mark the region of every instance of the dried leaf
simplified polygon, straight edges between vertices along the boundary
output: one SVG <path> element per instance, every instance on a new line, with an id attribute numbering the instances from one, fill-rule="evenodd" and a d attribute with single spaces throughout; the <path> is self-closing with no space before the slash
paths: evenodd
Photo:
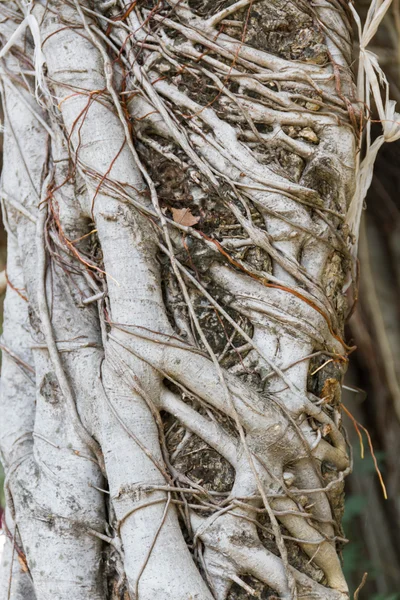
<path id="1" fill-rule="evenodd" d="M 376 55 L 366 48 L 376 33 L 382 20 L 392 4 L 392 0 L 372 0 L 365 23 L 362 25 L 361 20 L 352 3 L 348 4 L 358 27 L 360 45 L 357 83 L 359 103 L 364 106 L 366 115 L 371 114 L 371 101 L 374 100 L 384 132 L 371 143 L 371 119 L 367 120 L 365 137 L 366 143 L 364 158 L 360 161 L 360 152 L 358 157 L 356 189 L 350 204 L 346 218 L 346 222 L 349 227 L 353 237 L 353 242 L 351 250 L 353 256 L 357 257 L 358 240 L 361 217 L 365 197 L 372 181 L 373 169 L 377 153 L 384 142 L 392 142 L 400 139 L 400 116 L 395 110 L 395 103 L 389 99 L 389 85 L 384 73 L 379 65 Z"/>
<path id="2" fill-rule="evenodd" d="M 327 378 L 323 386 L 322 391 L 322 397 L 324 398 L 325 402 L 330 404 L 334 403 L 338 404 L 340 401 L 341 386 L 338 380 L 334 378 Z"/>
<path id="3" fill-rule="evenodd" d="M 29 570 L 26 559 L 25 555 L 23 554 L 19 555 L 19 553 L 17 557 L 22 571 L 25 573 L 29 572 Z"/>
<path id="4" fill-rule="evenodd" d="M 174 221 L 184 226 L 192 226 L 198 223 L 201 217 L 194 216 L 189 208 L 185 208 L 181 209 L 171 208 L 172 213 Z"/>
<path id="5" fill-rule="evenodd" d="M 322 437 L 326 437 L 332 430 L 332 428 L 330 424 L 326 424 L 324 425 L 323 425 L 321 433 L 322 435 Z"/>

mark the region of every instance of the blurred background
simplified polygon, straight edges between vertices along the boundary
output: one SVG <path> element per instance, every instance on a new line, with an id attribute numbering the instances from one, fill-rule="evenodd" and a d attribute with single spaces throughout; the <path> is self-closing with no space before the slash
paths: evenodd
<path id="1" fill-rule="evenodd" d="M 400 600 L 400 361 L 400 180 L 400 141 L 384 146 L 379 154 L 371 188 L 368 194 L 363 218 L 359 252 L 360 266 L 359 300 L 356 309 L 347 326 L 347 341 L 355 344 L 358 348 L 351 356 L 345 384 L 353 390 L 344 389 L 343 404 L 370 434 L 376 458 L 387 488 L 388 500 L 385 500 L 368 445 L 368 441 L 364 433 L 365 458 L 361 459 L 358 435 L 350 418 L 345 418 L 346 429 L 353 448 L 354 466 L 352 475 L 348 478 L 344 528 L 350 543 L 344 548 L 343 556 L 346 575 L 353 592 L 360 583 L 364 572 L 368 572 L 367 582 L 359 597 L 371 600 Z"/>
<path id="2" fill-rule="evenodd" d="M 368 573 L 365 585 L 360 593 L 359 600 L 400 600 L 400 300 L 400 141 L 383 146 L 378 156 L 373 181 L 367 197 L 363 218 L 359 252 L 360 266 L 359 298 L 356 309 L 347 326 L 347 343 L 356 345 L 357 349 L 351 356 L 350 367 L 346 376 L 343 404 L 356 420 L 366 428 L 371 438 L 375 457 L 387 487 L 388 499 L 384 498 L 366 435 L 364 434 L 365 457 L 361 460 L 359 438 L 352 421 L 346 417 L 345 421 L 354 456 L 354 469 L 346 484 L 347 491 L 344 529 L 349 542 L 343 549 L 344 568 L 352 593 L 359 586 L 364 574 Z M 400 104 L 400 0 L 393 0 L 392 7 L 369 48 L 378 55 L 380 63 L 389 81 L 392 98 Z M 6 254 L 6 233 L 0 220 L 0 272 L 5 268 Z M 356 0 L 355 4 L 363 19 L 371 0 Z M 4 504 L 3 477 L 0 464 L 0 513 Z M 0 296 L 0 324 L 3 316 L 3 296 Z M 376 123 L 374 135 L 379 135 L 380 129 Z"/>

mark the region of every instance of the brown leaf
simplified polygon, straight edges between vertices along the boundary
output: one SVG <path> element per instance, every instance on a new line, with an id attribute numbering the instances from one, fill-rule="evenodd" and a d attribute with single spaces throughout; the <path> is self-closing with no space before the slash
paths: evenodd
<path id="1" fill-rule="evenodd" d="M 185 208 L 181 209 L 171 208 L 172 213 L 174 221 L 184 226 L 192 226 L 198 223 L 201 217 L 194 216 L 189 208 Z"/>
<path id="2" fill-rule="evenodd" d="M 325 437 L 331 432 L 332 428 L 330 424 L 326 424 L 322 426 L 322 432 L 321 430 L 322 436 L 323 437 Z"/>
<path id="3" fill-rule="evenodd" d="M 330 404 L 334 403 L 338 404 L 340 401 L 341 387 L 339 381 L 334 378 L 327 378 L 323 386 L 321 396 L 324 400 L 325 403 L 330 403 Z"/>
<path id="4" fill-rule="evenodd" d="M 29 571 L 25 555 L 22 552 L 20 556 L 18 553 L 18 559 L 21 569 L 24 573 L 27 573 Z"/>

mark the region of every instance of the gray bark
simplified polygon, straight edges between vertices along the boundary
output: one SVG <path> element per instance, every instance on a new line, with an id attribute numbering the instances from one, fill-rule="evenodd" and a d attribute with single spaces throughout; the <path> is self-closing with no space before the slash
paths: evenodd
<path id="1" fill-rule="evenodd" d="M 9 231 L 8 272 L 1 399 L 6 426 L 1 432 L 0 445 L 7 476 L 8 510 L 30 573 L 15 574 L 15 586 L 32 585 L 23 597 L 29 600 L 130 598 L 139 600 L 230 600 L 255 596 L 341 600 L 349 597 L 340 562 L 343 481 L 350 468 L 341 420 L 340 391 L 349 349 L 343 340 L 347 286 L 353 270 L 345 218 L 354 191 L 358 116 L 352 80 L 350 27 L 345 4 L 334 0 L 316 6 L 275 0 L 212 6 L 206 3 L 53 2 L 36 2 L 24 16 L 18 3 L 2 4 L 2 34 L 13 41 L 1 64 L 5 121 L 5 154 L 2 181 L 5 220 Z M 0 598 L 8 598 L 9 577 L 3 568 Z M 11 38 L 25 16 L 28 29 Z"/>

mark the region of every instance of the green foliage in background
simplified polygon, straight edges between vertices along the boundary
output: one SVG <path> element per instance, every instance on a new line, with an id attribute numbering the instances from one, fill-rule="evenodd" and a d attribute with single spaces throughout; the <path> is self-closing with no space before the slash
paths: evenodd
<path id="1" fill-rule="evenodd" d="M 364 572 L 368 572 L 368 577 L 367 582 L 372 583 L 378 579 L 380 572 L 376 564 L 367 557 L 362 543 L 357 541 L 359 530 L 358 524 L 360 519 L 367 518 L 365 510 L 368 504 L 368 498 L 360 494 L 346 495 L 345 511 L 343 519 L 343 526 L 346 533 L 346 537 L 350 540 L 349 544 L 344 547 L 342 554 L 344 566 L 344 573 L 346 578 L 349 582 L 360 581 L 360 577 Z M 376 485 L 376 471 L 374 461 L 368 450 L 365 446 L 365 459 L 361 459 L 359 446 L 354 449 L 354 465 L 353 470 L 369 481 L 371 486 Z M 400 592 L 392 592 L 388 594 L 380 594 L 369 595 L 365 590 L 360 592 L 360 600 L 366 600 L 368 596 L 368 600 L 400 600 Z M 375 451 L 375 456 L 380 470 L 383 475 L 385 471 L 385 453 L 381 451 Z M 356 591 L 354 588 L 350 590 L 352 594 Z"/>

